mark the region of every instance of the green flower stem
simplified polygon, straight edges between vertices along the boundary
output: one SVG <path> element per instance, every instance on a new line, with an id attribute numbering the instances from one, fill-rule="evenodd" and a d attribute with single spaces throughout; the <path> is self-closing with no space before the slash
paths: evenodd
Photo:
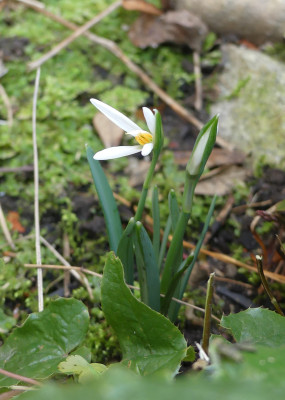
<path id="1" fill-rule="evenodd" d="M 266 292 L 269 297 L 272 304 L 276 310 L 280 315 L 284 316 L 284 314 L 278 303 L 271 290 L 269 286 L 263 271 L 263 268 L 262 257 L 258 255 L 256 255 L 257 266 L 260 278 L 264 288 Z"/>
<path id="2" fill-rule="evenodd" d="M 161 282 L 161 291 L 164 295 L 167 292 L 171 283 L 172 277 L 177 271 L 178 266 L 179 268 L 180 262 L 179 255 L 185 231 L 190 215 L 190 213 L 186 213 L 182 211 L 180 214 L 174 233 L 166 259 L 162 277 Z"/>
<path id="3" fill-rule="evenodd" d="M 183 197 L 182 208 L 184 213 L 189 213 L 190 215 L 192 208 L 193 200 L 195 188 L 197 184 L 198 180 L 191 176 L 189 176 L 186 170 L 186 177 L 185 181 Z"/>
<path id="4" fill-rule="evenodd" d="M 146 199 L 149 187 L 150 187 L 151 180 L 152 180 L 156 164 L 158 160 L 158 154 L 154 154 L 152 160 L 151 164 L 144 182 L 143 187 L 138 205 L 136 213 L 134 217 L 134 218 L 136 222 L 141 220 Z"/>
<path id="5" fill-rule="evenodd" d="M 203 350 L 207 353 L 208 353 L 210 334 L 210 326 L 211 318 L 212 306 L 212 302 L 214 290 L 214 281 L 215 273 L 211 273 L 207 284 L 207 288 L 206 301 L 205 309 L 204 324 L 203 329 L 202 346 Z"/>

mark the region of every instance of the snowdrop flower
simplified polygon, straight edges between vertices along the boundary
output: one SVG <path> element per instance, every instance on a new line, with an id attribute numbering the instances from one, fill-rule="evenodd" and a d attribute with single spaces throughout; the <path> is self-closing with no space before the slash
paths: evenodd
<path id="1" fill-rule="evenodd" d="M 93 158 L 97 160 L 108 160 L 130 155 L 141 152 L 142 156 L 147 156 L 152 150 L 156 124 L 156 109 L 154 113 L 148 107 L 143 107 L 143 112 L 149 131 L 149 132 L 142 130 L 139 126 L 117 110 L 106 104 L 96 99 L 90 99 L 91 103 L 111 121 L 122 129 L 128 134 L 134 137 L 138 144 L 139 145 L 127 146 L 119 146 L 107 148 L 96 153 Z"/>

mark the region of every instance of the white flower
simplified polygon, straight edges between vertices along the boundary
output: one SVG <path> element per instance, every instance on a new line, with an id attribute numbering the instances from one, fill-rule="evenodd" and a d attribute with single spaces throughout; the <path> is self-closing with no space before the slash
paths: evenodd
<path id="1" fill-rule="evenodd" d="M 124 130 L 128 134 L 134 137 L 139 144 L 140 145 L 110 147 L 96 153 L 93 158 L 97 160 L 108 160 L 130 155 L 141 152 L 142 156 L 147 156 L 153 150 L 153 135 L 155 134 L 156 116 L 155 118 L 156 109 L 154 113 L 147 107 L 143 107 L 143 113 L 150 132 L 145 131 L 127 117 L 112 107 L 96 99 L 90 99 L 91 103 L 111 121 Z"/>

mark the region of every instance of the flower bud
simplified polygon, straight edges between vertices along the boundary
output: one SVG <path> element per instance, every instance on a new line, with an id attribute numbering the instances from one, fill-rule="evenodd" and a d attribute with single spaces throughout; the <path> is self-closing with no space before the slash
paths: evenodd
<path id="1" fill-rule="evenodd" d="M 196 177 L 197 181 L 202 173 L 215 143 L 217 133 L 218 129 L 218 116 L 214 116 L 202 129 L 199 134 L 197 138 L 191 155 L 187 165 L 186 170 L 190 176 Z"/>

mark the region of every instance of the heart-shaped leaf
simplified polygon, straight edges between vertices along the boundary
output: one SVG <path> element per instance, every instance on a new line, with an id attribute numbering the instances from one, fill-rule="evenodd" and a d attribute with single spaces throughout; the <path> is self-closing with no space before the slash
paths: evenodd
<path id="1" fill-rule="evenodd" d="M 177 372 L 180 365 L 181 361 L 186 355 L 186 343 L 182 334 L 169 320 L 136 299 L 124 282 L 122 265 L 119 259 L 111 252 L 108 256 L 104 270 L 101 290 L 102 302 L 102 306 L 107 320 L 114 330 L 119 340 L 123 354 L 124 362 L 132 369 L 143 375 L 153 374 L 158 371 L 165 370 L 173 374 Z"/>
<path id="2" fill-rule="evenodd" d="M 224 328 L 230 329 L 234 337 L 237 342 L 249 342 L 274 347 L 285 345 L 285 338 L 284 334 L 285 328 L 285 318 L 274 312 L 267 309 L 257 308 L 254 308 L 234 314 L 222 317 L 221 324 Z"/>
<path id="3" fill-rule="evenodd" d="M 30 315 L 21 327 L 15 329 L 0 349 L 0 367 L 8 371 L 24 376 L 34 378 L 45 378 L 56 372 L 58 364 L 65 359 L 67 355 L 79 345 L 83 340 L 86 334 L 89 322 L 89 317 L 87 309 L 82 302 L 74 299 L 59 299 L 49 304 L 45 310 L 39 313 L 34 313 Z M 9 386 L 18 382 L 17 380 L 0 375 L 0 386 Z"/>

